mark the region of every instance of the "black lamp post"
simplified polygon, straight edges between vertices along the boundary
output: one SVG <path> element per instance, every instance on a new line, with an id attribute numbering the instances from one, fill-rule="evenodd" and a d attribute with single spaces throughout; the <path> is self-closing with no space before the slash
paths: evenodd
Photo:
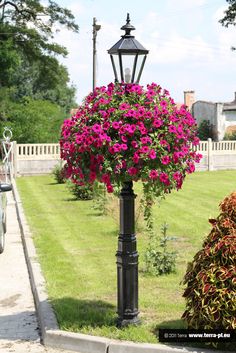
<path id="1" fill-rule="evenodd" d="M 138 324 L 140 321 L 138 317 L 138 253 L 136 249 L 135 220 L 135 195 L 133 191 L 133 185 L 132 181 L 126 181 L 123 185 L 120 195 L 120 231 L 118 239 L 118 250 L 116 255 L 117 259 L 117 286 L 118 316 L 117 327 L 123 327 L 132 324 Z M 138 83 L 140 79 L 148 51 L 129 33 L 135 29 L 130 23 L 129 13 L 127 15 L 126 25 L 120 28 L 125 31 L 125 35 L 108 51 L 110 55 L 116 82 Z M 118 80 L 117 69 L 119 66 L 120 80 Z"/>

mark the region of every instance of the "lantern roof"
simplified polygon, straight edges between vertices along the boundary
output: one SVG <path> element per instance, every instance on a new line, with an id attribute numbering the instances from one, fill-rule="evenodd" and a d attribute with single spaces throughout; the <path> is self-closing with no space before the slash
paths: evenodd
<path id="1" fill-rule="evenodd" d="M 121 36 L 121 38 L 116 44 L 111 47 L 108 51 L 109 54 L 119 54 L 119 53 L 128 55 L 131 54 L 148 54 L 149 51 L 143 47 L 143 46 L 140 42 L 136 40 L 134 36 L 129 33 L 133 30 L 135 30 L 134 26 L 130 24 L 130 18 L 128 13 L 127 15 L 126 24 L 120 28 L 125 31 L 125 35 Z"/>

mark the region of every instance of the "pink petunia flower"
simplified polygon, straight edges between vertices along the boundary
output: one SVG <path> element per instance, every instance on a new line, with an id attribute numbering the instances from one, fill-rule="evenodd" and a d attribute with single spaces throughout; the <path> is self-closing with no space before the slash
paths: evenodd
<path id="1" fill-rule="evenodd" d="M 150 159 L 155 159 L 156 158 L 156 154 L 155 150 L 151 149 L 148 156 L 149 156 Z"/>
<path id="2" fill-rule="evenodd" d="M 163 156 L 161 159 L 161 163 L 164 165 L 166 165 L 170 163 L 170 161 L 171 161 L 169 156 Z"/>
<path id="3" fill-rule="evenodd" d="M 120 125 L 119 122 L 115 121 L 113 122 L 112 123 L 112 127 L 115 129 L 119 129 Z"/>
<path id="4" fill-rule="evenodd" d="M 170 183 L 169 178 L 167 174 L 163 172 L 161 172 L 159 178 L 161 182 L 168 186 L 169 184 L 170 186 Z"/>
<path id="5" fill-rule="evenodd" d="M 128 174 L 132 176 L 137 174 L 138 173 L 138 169 L 135 167 L 132 167 L 128 168 Z"/>
<path id="6" fill-rule="evenodd" d="M 172 125 L 170 125 L 168 129 L 170 133 L 177 133 L 177 130 L 176 126 Z"/>
<path id="7" fill-rule="evenodd" d="M 124 151 L 128 149 L 128 146 L 125 144 L 121 144 L 120 146 L 123 151 L 124 149 Z"/>
<path id="8" fill-rule="evenodd" d="M 149 174 L 149 178 L 153 180 L 156 180 L 158 177 L 158 172 L 155 170 L 151 170 Z"/>
<path id="9" fill-rule="evenodd" d="M 92 129 L 93 131 L 98 133 L 101 132 L 101 125 L 97 124 L 94 124 L 92 127 Z"/>

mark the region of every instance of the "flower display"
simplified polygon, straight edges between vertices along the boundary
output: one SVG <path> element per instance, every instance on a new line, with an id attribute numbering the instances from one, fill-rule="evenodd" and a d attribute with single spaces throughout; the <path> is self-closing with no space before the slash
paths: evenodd
<path id="1" fill-rule="evenodd" d="M 167 90 L 163 90 L 159 85 L 152 83 L 145 88 L 137 84 L 116 84 L 110 83 L 107 87 L 103 86 L 95 89 L 93 93 L 88 95 L 73 117 L 63 122 L 60 142 L 61 152 L 61 158 L 66 161 L 65 168 L 66 176 L 76 183 L 82 185 L 88 183 L 92 183 L 97 180 L 105 184 L 108 192 L 112 192 L 115 186 L 120 186 L 123 182 L 140 180 L 152 190 L 154 194 L 158 196 L 173 189 L 180 189 L 187 173 L 192 173 L 195 169 L 194 162 L 199 162 L 201 157 L 193 148 L 199 143 L 196 133 L 196 122 L 184 105 L 179 110 Z"/>

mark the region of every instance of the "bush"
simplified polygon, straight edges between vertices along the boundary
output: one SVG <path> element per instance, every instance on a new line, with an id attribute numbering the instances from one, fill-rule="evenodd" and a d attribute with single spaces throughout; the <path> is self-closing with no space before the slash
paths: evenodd
<path id="1" fill-rule="evenodd" d="M 56 165 L 53 170 L 52 173 L 54 178 L 57 183 L 61 184 L 65 183 L 65 176 L 64 169 L 61 163 L 57 165 Z"/>
<path id="2" fill-rule="evenodd" d="M 236 140 L 236 131 L 231 132 L 233 133 L 226 133 L 224 136 L 223 140 Z"/>
<path id="3" fill-rule="evenodd" d="M 198 136 L 201 141 L 204 141 L 208 139 L 209 138 L 213 138 L 212 126 L 211 125 L 209 120 L 204 120 L 199 124 L 198 129 Z"/>
<path id="4" fill-rule="evenodd" d="M 216 219 L 209 220 L 213 228 L 205 240 L 202 248 L 195 256 L 193 262 L 189 264 L 184 278 L 184 282 L 187 286 L 184 293 L 187 303 L 186 310 L 182 317 L 187 323 L 189 328 L 198 329 L 236 329 L 236 302 L 235 298 L 236 286 L 236 192 L 233 192 L 230 196 L 226 197 L 220 205 L 221 213 Z"/>
<path id="5" fill-rule="evenodd" d="M 106 190 L 104 184 L 100 183 L 96 181 L 93 186 L 93 201 L 92 208 L 100 213 L 100 215 L 104 215 L 107 213 L 107 209 L 106 205 L 107 203 Z"/>
<path id="6" fill-rule="evenodd" d="M 75 199 L 80 200 L 92 200 L 94 195 L 93 194 L 93 189 L 92 185 L 88 184 L 82 185 L 75 184 L 70 181 L 68 181 L 68 187 L 70 191 L 75 197 Z"/>
<path id="7" fill-rule="evenodd" d="M 168 241 L 175 239 L 167 236 L 167 228 L 168 228 L 167 224 L 164 224 L 161 229 L 162 235 L 159 239 L 154 233 L 150 233 L 153 235 L 149 239 L 149 243 L 148 248 L 145 254 L 145 259 L 146 271 L 157 276 L 170 273 L 175 272 L 176 264 L 176 259 L 177 255 L 176 252 L 172 252 L 168 251 L 167 246 Z"/>

